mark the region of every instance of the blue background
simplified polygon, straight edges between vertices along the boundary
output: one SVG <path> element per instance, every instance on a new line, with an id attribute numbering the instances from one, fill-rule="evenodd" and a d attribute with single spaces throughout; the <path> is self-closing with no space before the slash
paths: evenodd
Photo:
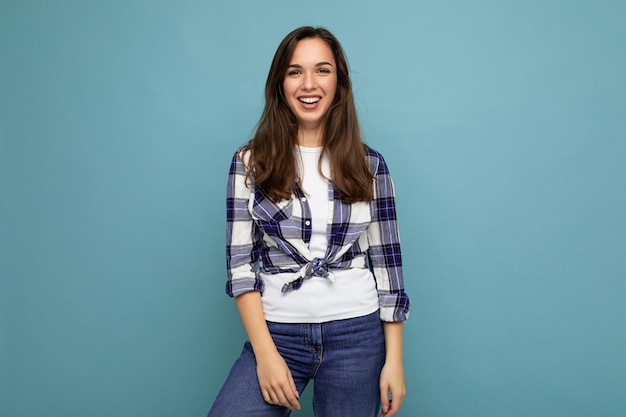
<path id="1" fill-rule="evenodd" d="M 399 416 L 450 417 L 618 417 L 626 414 L 626 1 L 314 1 L 87 1 L 3 0 L 0 4 L 0 415 L 9 417 L 60 416 L 204 416 L 245 339 L 233 302 L 224 293 L 224 191 L 229 160 L 235 148 L 249 138 L 263 106 L 263 84 L 275 49 L 285 33 L 302 24 L 325 25 L 342 41 L 350 62 L 365 141 L 385 155 L 396 181 L 407 290 L 414 301 L 405 340 L 408 395 Z M 305 409 L 293 416 L 311 417 L 310 398 L 305 396 Z"/>

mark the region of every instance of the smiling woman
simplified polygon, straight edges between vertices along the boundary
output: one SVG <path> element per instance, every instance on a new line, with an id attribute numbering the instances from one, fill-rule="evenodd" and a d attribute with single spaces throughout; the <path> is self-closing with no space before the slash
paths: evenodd
<path id="1" fill-rule="evenodd" d="M 231 163 L 227 194 L 227 293 L 235 299 L 249 339 L 209 412 L 209 416 L 288 416 L 292 410 L 300 409 L 299 396 L 310 380 L 315 380 L 314 405 L 316 415 L 327 417 L 388 417 L 397 413 L 406 392 L 402 359 L 402 322 L 408 318 L 409 300 L 404 289 L 393 185 L 384 158 L 361 141 L 347 63 L 338 40 L 324 28 L 302 27 L 291 32 L 280 44 L 272 62 L 265 89 L 266 104 L 254 138 L 236 151 Z"/>

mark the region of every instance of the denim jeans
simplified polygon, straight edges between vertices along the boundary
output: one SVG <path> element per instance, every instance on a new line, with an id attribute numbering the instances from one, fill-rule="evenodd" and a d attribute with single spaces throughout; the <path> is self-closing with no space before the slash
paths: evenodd
<path id="1" fill-rule="evenodd" d="M 384 337 L 379 313 L 375 312 L 366 316 L 317 324 L 289 324 L 268 322 L 269 329 L 277 348 L 289 367 L 298 391 L 302 392 L 310 380 L 314 379 L 313 405 L 316 417 L 376 417 L 380 408 L 379 376 L 385 359 Z M 285 407 L 267 404 L 263 399 L 256 374 L 256 362 L 250 343 L 246 341 L 241 355 L 236 362 L 209 412 L 208 417 L 277 417 L 290 416 L 290 410 Z"/>

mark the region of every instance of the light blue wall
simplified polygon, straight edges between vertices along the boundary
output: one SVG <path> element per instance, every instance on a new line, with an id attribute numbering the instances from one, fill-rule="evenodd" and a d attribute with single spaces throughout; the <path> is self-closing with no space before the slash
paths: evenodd
<path id="1" fill-rule="evenodd" d="M 0 416 L 14 417 L 204 416 L 240 347 L 244 336 L 232 301 L 224 295 L 224 187 L 229 160 L 235 148 L 249 137 L 261 110 L 264 79 L 277 44 L 288 31 L 303 24 L 326 25 L 342 40 L 350 61 L 366 141 L 386 155 L 396 182 L 408 288 L 413 301 L 412 317 L 406 325 L 407 398 L 400 417 L 616 417 L 626 414 L 626 3 L 622 1 L 314 1 L 33 1 L 3 0 L 0 7 L 0 385 Z M 293 416 L 312 417 L 309 407 Z"/>

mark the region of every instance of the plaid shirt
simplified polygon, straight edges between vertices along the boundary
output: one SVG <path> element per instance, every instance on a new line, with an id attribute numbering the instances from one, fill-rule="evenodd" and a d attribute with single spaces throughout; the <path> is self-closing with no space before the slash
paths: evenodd
<path id="1" fill-rule="evenodd" d="M 374 183 L 374 197 L 371 202 L 343 203 L 339 197 L 339 193 L 329 186 L 329 210 L 333 213 L 328 225 L 328 249 L 324 258 L 314 258 L 307 247 L 311 237 L 311 214 L 305 194 L 297 187 L 291 199 L 275 203 L 261 190 L 246 186 L 245 181 L 246 172 L 241 149 L 236 152 L 231 162 L 227 192 L 227 294 L 233 297 L 249 291 L 263 291 L 264 285 L 260 272 L 268 273 L 293 272 L 293 277 L 283 288 L 283 292 L 297 290 L 304 284 L 306 279 L 317 276 L 333 278 L 332 271 L 336 268 L 370 268 L 375 278 L 379 300 L 381 321 L 402 321 L 408 319 L 409 299 L 404 290 L 400 244 L 397 227 L 393 184 L 386 164 L 381 154 L 366 146 L 366 155 Z"/>

